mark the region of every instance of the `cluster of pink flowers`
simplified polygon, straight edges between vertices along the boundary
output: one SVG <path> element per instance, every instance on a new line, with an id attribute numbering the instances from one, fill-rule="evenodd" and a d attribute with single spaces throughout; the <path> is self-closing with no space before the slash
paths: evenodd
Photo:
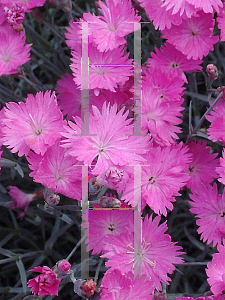
<path id="1" fill-rule="evenodd" d="M 225 157 L 218 159 L 205 142 L 189 141 L 185 146 L 179 139 L 181 128 L 185 86 L 188 82 L 185 72 L 201 71 L 203 59 L 220 39 L 212 34 L 215 22 L 214 11 L 218 14 L 217 20 L 221 35 L 221 40 L 225 40 L 225 27 L 224 6 L 221 0 L 151 0 L 139 0 L 155 27 L 161 30 L 166 43 L 152 53 L 142 71 L 141 66 L 130 58 L 126 48 L 126 36 L 140 29 L 140 17 L 133 8 L 131 0 L 108 0 L 98 2 L 100 15 L 85 13 L 82 18 L 71 22 L 66 34 L 66 42 L 71 51 L 71 74 L 65 74 L 59 81 L 55 92 L 39 92 L 35 95 L 29 94 L 24 102 L 9 102 L 0 112 L 0 146 L 3 145 L 27 159 L 33 180 L 54 192 L 59 193 L 78 201 L 82 200 L 83 165 L 88 166 L 90 194 L 97 194 L 103 186 L 116 192 L 121 197 L 111 196 L 99 200 L 100 205 L 82 215 L 88 245 L 87 250 L 108 259 L 105 265 L 110 269 L 106 272 L 101 285 L 101 299 L 114 300 L 151 299 L 155 290 L 162 290 L 161 283 L 169 285 L 169 276 L 176 269 L 174 264 L 182 264 L 182 248 L 170 239 L 166 222 L 162 223 L 160 215 L 167 216 L 168 210 L 173 210 L 173 204 L 185 186 L 192 191 L 190 212 L 196 214 L 198 231 L 203 241 L 218 247 L 219 253 L 215 254 L 206 271 L 212 292 L 217 296 L 225 291 L 224 259 L 225 217 L 225 196 L 217 193 L 217 184 L 210 185 L 215 178 L 225 185 Z M 29 61 L 31 45 L 25 45 L 25 31 L 16 31 L 23 22 L 25 13 L 37 6 L 43 5 L 45 1 L 9 1 L 3 0 L 0 7 L 0 76 L 14 74 L 20 66 Z M 60 263 L 55 267 L 35 267 L 32 271 L 42 273 L 27 282 L 34 295 L 57 295 L 62 273 L 69 275 L 70 265 Z M 208 131 L 210 140 L 225 143 L 225 96 L 206 117 L 210 124 Z M 35 194 L 24 194 L 15 187 L 9 186 L 13 209 L 22 210 L 19 217 L 23 218 L 30 202 L 35 199 Z M 74 288 L 80 296 L 91 296 L 95 291 L 96 283 L 83 281 L 76 282 Z M 142 218 L 140 213 L 147 205 L 159 216 Z"/>

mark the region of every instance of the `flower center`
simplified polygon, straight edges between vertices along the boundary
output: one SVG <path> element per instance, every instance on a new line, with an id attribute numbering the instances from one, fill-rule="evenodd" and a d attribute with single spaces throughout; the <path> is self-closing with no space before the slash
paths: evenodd
<path id="1" fill-rule="evenodd" d="M 180 66 L 176 63 L 174 62 L 170 65 L 172 65 L 172 68 L 178 68 Z"/>
<path id="2" fill-rule="evenodd" d="M 109 230 L 112 232 L 115 230 L 115 224 L 114 223 L 110 223 L 108 229 Z"/>
<path id="3" fill-rule="evenodd" d="M 155 181 L 153 176 L 151 176 L 148 181 L 151 183 L 149 184 L 153 184 L 157 181 Z"/>

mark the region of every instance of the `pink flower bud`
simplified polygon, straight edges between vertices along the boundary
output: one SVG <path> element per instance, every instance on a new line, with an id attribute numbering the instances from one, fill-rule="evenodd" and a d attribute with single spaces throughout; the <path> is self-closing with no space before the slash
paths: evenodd
<path id="1" fill-rule="evenodd" d="M 46 204 L 49 206 L 53 207 L 59 204 L 60 200 L 60 196 L 54 193 L 50 195 L 45 199 Z"/>
<path id="2" fill-rule="evenodd" d="M 121 201 L 115 198 L 106 196 L 102 196 L 101 198 L 100 196 L 100 205 L 104 208 L 117 208 L 121 207 Z"/>
<path id="3" fill-rule="evenodd" d="M 87 297 L 89 297 L 93 295 L 95 291 L 97 283 L 96 285 L 96 282 L 93 281 L 93 279 L 89 279 L 85 281 L 82 284 L 82 290 Z"/>
<path id="4" fill-rule="evenodd" d="M 57 265 L 58 269 L 65 274 L 67 274 L 69 271 L 71 267 L 71 265 L 68 261 L 64 260 L 62 260 L 58 262 Z"/>
<path id="5" fill-rule="evenodd" d="M 222 99 L 225 100 L 225 86 L 220 86 L 222 87 L 218 87 L 216 91 L 216 94 L 218 97 L 220 93 L 223 92 Z"/>
<path id="6" fill-rule="evenodd" d="M 210 80 L 216 80 L 218 77 L 218 71 L 217 67 L 213 64 L 208 64 L 206 69 L 208 76 Z"/>
<path id="7" fill-rule="evenodd" d="M 89 297 L 90 297 L 94 294 L 96 287 L 97 284 L 91 279 L 86 280 L 78 279 L 80 280 L 76 280 L 74 284 L 74 292 L 78 294 L 80 296 L 84 298 Z"/>

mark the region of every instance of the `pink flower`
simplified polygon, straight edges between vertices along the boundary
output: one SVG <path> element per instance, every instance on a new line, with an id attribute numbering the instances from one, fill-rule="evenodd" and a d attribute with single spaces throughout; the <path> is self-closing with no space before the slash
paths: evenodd
<path id="1" fill-rule="evenodd" d="M 68 132 L 61 134 L 68 139 L 62 140 L 63 147 L 67 148 L 67 154 L 73 156 L 77 157 L 77 159 L 87 165 L 91 166 L 95 158 L 97 160 L 96 164 L 92 171 L 93 174 L 98 175 L 104 172 L 113 166 L 123 166 L 127 164 L 136 164 L 145 160 L 140 155 L 146 153 L 149 145 L 149 136 L 128 136 L 133 133 L 133 125 L 131 125 L 132 119 L 127 119 L 128 111 L 125 114 L 123 109 L 117 112 L 117 106 L 116 104 L 111 107 L 104 102 L 101 113 L 95 106 L 92 106 L 93 114 L 89 114 L 89 127 L 90 133 L 94 136 L 78 136 L 81 132 L 81 121 L 79 117 L 74 118 L 76 124 L 69 121 L 68 126 L 64 128 Z M 85 128 L 86 123 L 82 123 L 83 128 Z"/>
<path id="2" fill-rule="evenodd" d="M 9 24 L 8 26 L 4 26 L 4 30 L 0 30 L 0 42 L 1 40 L 0 49 L 0 76 L 4 75 L 8 75 L 17 73 L 16 69 L 26 63 L 30 60 L 30 54 L 31 44 L 27 45 L 25 45 L 25 35 L 24 33 L 20 33 L 20 34 L 13 30 L 11 26 Z"/>
<path id="3" fill-rule="evenodd" d="M 151 67 L 157 67 L 158 69 L 159 65 L 161 69 L 172 77 L 182 77 L 183 80 L 187 83 L 188 83 L 187 79 L 184 73 L 185 72 L 190 72 L 201 71 L 203 67 L 199 65 L 204 61 L 200 60 L 187 59 L 187 56 L 182 53 L 182 52 L 178 50 L 172 45 L 167 42 L 166 41 L 166 45 L 161 46 L 160 50 L 157 48 L 155 48 L 155 53 L 151 51 L 151 57 L 153 57 L 148 60 L 148 66 Z"/>
<path id="4" fill-rule="evenodd" d="M 25 10 L 25 12 L 29 12 L 33 9 L 32 8 L 36 7 L 43 6 L 46 1 L 46 0 L 16 0 L 10 1 L 12 0 L 1 0 L 1 3 L 5 4 L 5 6 L 9 6 L 11 4 L 18 4 L 22 6 Z"/>
<path id="5" fill-rule="evenodd" d="M 49 147 L 43 156 L 30 152 L 28 155 L 27 159 L 30 165 L 30 169 L 34 171 L 30 173 L 30 176 L 34 178 L 34 181 L 40 183 L 46 187 L 50 189 L 56 193 L 60 193 L 66 196 L 79 201 L 81 200 L 81 166 L 77 166 L 77 160 L 73 157 L 69 156 L 65 156 L 66 150 L 62 148 L 58 142 L 53 145 L 54 146 Z"/>
<path id="6" fill-rule="evenodd" d="M 39 194 L 39 193 L 28 194 L 21 191 L 21 190 L 14 186 L 8 186 L 9 192 L 8 192 L 11 197 L 12 197 L 12 201 L 13 205 L 12 209 L 17 209 L 22 210 L 19 215 L 21 220 L 22 219 L 23 219 L 27 210 L 28 206 Z"/>
<path id="7" fill-rule="evenodd" d="M 164 88 L 161 89 L 153 86 L 151 86 L 151 82 L 147 76 L 147 80 L 143 81 L 142 102 L 138 101 L 137 106 L 142 105 L 142 128 L 144 133 L 147 133 L 149 131 L 154 141 L 159 144 L 164 146 L 168 146 L 175 143 L 175 140 L 178 139 L 177 133 L 181 133 L 181 128 L 177 127 L 183 121 L 178 117 L 182 117 L 181 111 L 184 109 L 181 105 L 184 100 L 178 97 L 174 99 L 176 91 L 174 94 L 172 93 L 174 89 L 177 85 L 178 80 L 172 80 L 170 79 L 162 73 L 157 72 L 156 75 L 161 75 L 161 79 L 164 84 Z M 177 87 L 180 87 L 179 83 Z"/>
<path id="8" fill-rule="evenodd" d="M 221 6 L 222 8 L 223 4 L 221 0 L 188 0 L 186 1 L 193 5 L 194 5 L 195 9 L 201 9 L 206 13 L 213 13 L 214 11 L 215 9 L 218 13 Z M 174 1 L 176 0 L 172 0 Z"/>
<path id="9" fill-rule="evenodd" d="M 111 0 L 107 0 L 105 5 L 101 0 L 97 3 L 101 6 L 100 11 L 104 16 L 97 16 L 86 13 L 82 16 L 87 23 L 88 21 L 88 25 L 90 32 L 93 36 L 93 40 L 97 46 L 98 50 L 102 52 L 114 49 L 126 43 L 125 36 L 135 31 L 140 29 L 140 25 L 138 22 L 142 18 L 136 15 L 132 5 L 130 0 L 119 1 Z"/>
<path id="10" fill-rule="evenodd" d="M 140 269 L 142 276 L 149 277 L 150 281 L 155 287 L 156 289 L 161 290 L 161 286 L 160 282 L 167 284 L 170 279 L 167 274 L 171 274 L 176 269 L 173 264 L 182 263 L 182 258 L 177 257 L 185 253 L 176 251 L 183 249 L 179 246 L 175 245 L 175 243 L 171 242 L 171 237 L 165 233 L 168 228 L 166 223 L 159 225 L 160 219 L 159 215 L 152 220 L 152 216 L 149 218 L 146 216 L 141 226 L 135 229 L 137 234 L 132 233 L 128 234 L 121 234 L 120 236 L 110 237 L 104 247 L 105 254 L 101 256 L 110 259 L 105 263 L 106 267 L 110 267 L 114 270 L 117 269 L 121 271 L 121 273 L 127 275 L 130 271 L 133 273 L 135 268 Z"/>
<path id="11" fill-rule="evenodd" d="M 179 12 L 179 15 L 182 16 L 183 14 L 187 16 L 189 18 L 194 14 L 196 10 L 195 10 L 194 6 L 189 3 L 189 0 L 183 0 L 179 1 L 173 0 L 167 0 L 163 1 L 162 7 L 166 7 L 166 10 L 173 8 L 172 12 L 172 16 L 173 15 Z"/>
<path id="12" fill-rule="evenodd" d="M 190 176 L 190 178 L 187 183 L 187 187 L 192 190 L 192 192 L 196 189 L 203 183 L 205 184 L 210 183 L 215 179 L 219 177 L 216 171 L 216 168 L 218 165 L 217 153 L 213 154 L 210 154 L 211 149 L 207 146 L 207 142 L 203 143 L 199 140 L 197 144 L 194 140 L 188 144 L 189 152 L 190 153 L 192 153 L 192 160 L 189 165 L 188 173 Z"/>
<path id="13" fill-rule="evenodd" d="M 224 293 L 225 289 L 225 246 L 223 245 L 218 245 L 218 249 L 219 253 L 217 253 L 213 254 L 212 262 L 211 262 L 207 264 L 206 273 L 208 277 L 207 281 L 211 287 L 211 292 L 212 290 L 213 294 L 218 295 Z"/>
<path id="14" fill-rule="evenodd" d="M 126 276 L 121 274 L 121 272 L 117 269 L 112 271 L 110 270 L 106 271 L 101 283 L 101 300 L 151 300 L 154 296 L 152 294 L 154 290 L 154 286 L 151 281 L 141 278 L 140 279 L 136 278 L 136 279 L 132 278 L 133 274 L 131 272 Z"/>
<path id="15" fill-rule="evenodd" d="M 208 244 L 213 243 L 213 248 L 218 244 L 222 243 L 223 238 L 225 238 L 225 189 L 222 195 L 217 193 L 217 183 L 212 186 L 208 184 L 203 184 L 198 187 L 193 194 L 190 194 L 191 201 L 190 204 L 193 208 L 189 209 L 192 213 L 196 214 L 197 219 L 196 223 L 199 227 L 197 231 L 201 235 L 201 239 Z"/>
<path id="16" fill-rule="evenodd" d="M 11 25 L 15 26 L 16 28 L 20 26 L 24 20 L 25 16 L 25 12 L 24 7 L 20 4 L 15 3 L 8 7 L 6 5 L 4 8 L 5 14 L 7 22 Z"/>
<path id="17" fill-rule="evenodd" d="M 133 187 L 137 184 L 134 181 L 134 175 L 130 177 L 121 199 L 135 207 L 137 204 L 140 210 L 142 209 L 141 202 L 149 205 L 151 209 L 153 209 L 156 214 L 160 214 L 167 215 L 167 208 L 171 210 L 173 209 L 172 202 L 175 202 L 175 196 L 179 196 L 179 190 L 184 187 L 189 177 L 187 173 L 188 164 L 191 160 L 191 155 L 187 153 L 188 149 L 187 147 L 182 147 L 182 143 L 175 146 L 165 147 L 152 147 L 148 153 L 144 156 L 147 160 L 141 169 L 141 194 L 134 197 L 138 190 L 139 186 Z"/>
<path id="18" fill-rule="evenodd" d="M 132 59 L 128 59 L 129 53 L 123 56 L 124 51 L 121 47 L 105 52 L 101 52 L 96 49 L 93 44 L 89 44 L 89 65 L 88 63 L 89 71 L 89 78 L 88 76 L 89 89 L 94 89 L 94 94 L 98 95 L 100 90 L 105 89 L 110 91 L 115 92 L 118 85 L 124 85 L 125 83 L 133 73 Z M 81 51 L 73 51 L 72 54 L 73 57 L 72 60 L 71 68 L 73 72 L 74 80 L 77 85 L 81 90 L 82 83 L 81 56 Z"/>
<path id="19" fill-rule="evenodd" d="M 19 151 L 18 156 L 27 155 L 31 148 L 35 153 L 43 155 L 49 146 L 52 146 L 60 136 L 60 131 L 63 125 L 63 118 L 62 114 L 58 108 L 55 93 L 48 91 L 43 94 L 43 92 L 39 92 L 34 96 L 30 93 L 26 99 L 26 103 L 22 102 L 16 103 L 12 102 L 6 103 L 5 116 L 4 120 L 5 126 L 3 129 L 3 144 L 9 147 L 14 154 Z"/>
<path id="20" fill-rule="evenodd" d="M 223 4 L 223 6 L 220 10 L 217 16 L 218 27 L 220 30 L 220 39 L 221 41 L 225 41 L 225 4 Z"/>
<path id="21" fill-rule="evenodd" d="M 173 24 L 179 25 L 182 21 L 181 15 L 177 14 L 173 15 L 172 12 L 173 12 L 172 8 L 168 10 L 164 7 L 162 6 L 163 2 L 163 0 L 150 0 L 152 1 L 146 0 L 139 0 L 141 6 L 145 8 L 147 15 L 148 13 L 149 18 L 153 23 L 156 29 L 158 29 L 162 30 L 166 28 L 170 28 L 172 23 Z"/>
<path id="22" fill-rule="evenodd" d="M 172 44 L 180 51 L 187 56 L 188 59 L 201 59 L 205 56 L 211 51 L 213 50 L 213 45 L 218 42 L 218 36 L 212 36 L 214 27 L 215 21 L 212 14 L 207 14 L 202 11 L 199 11 L 197 16 L 193 16 L 188 19 L 184 19 L 180 25 L 174 25 L 169 29 L 164 29 L 162 32 L 164 38 L 168 39 L 168 42 Z"/>
<path id="23" fill-rule="evenodd" d="M 219 100 L 213 109 L 210 113 L 211 114 L 206 115 L 206 119 L 211 123 L 208 129 L 209 138 L 214 142 L 219 141 L 223 143 L 224 146 L 225 144 L 225 103 L 223 99 L 223 98 Z"/>
<path id="24" fill-rule="evenodd" d="M 42 267 L 38 266 L 28 272 L 40 272 L 41 274 L 36 277 L 35 278 L 28 281 L 28 287 L 30 287 L 32 292 L 35 296 L 37 294 L 40 296 L 50 295 L 52 296 L 54 295 L 58 296 L 58 290 L 61 279 L 57 279 L 56 276 L 50 268 L 46 266 Z"/>
<path id="25" fill-rule="evenodd" d="M 106 209 L 103 209 L 89 210 L 87 214 L 81 215 L 86 222 L 82 224 L 84 228 L 87 228 L 85 233 L 88 238 L 86 241 L 87 244 L 88 242 L 87 251 L 93 250 L 91 254 L 99 254 L 102 250 L 105 243 L 107 237 L 119 236 L 127 233 L 133 230 L 133 210 L 124 210 L 126 211 L 115 209 L 117 210 Z"/>
<path id="26" fill-rule="evenodd" d="M 223 149 L 222 156 L 220 159 L 220 166 L 216 168 L 216 170 L 220 177 L 218 180 L 219 181 L 224 184 L 225 184 L 225 149 Z"/>

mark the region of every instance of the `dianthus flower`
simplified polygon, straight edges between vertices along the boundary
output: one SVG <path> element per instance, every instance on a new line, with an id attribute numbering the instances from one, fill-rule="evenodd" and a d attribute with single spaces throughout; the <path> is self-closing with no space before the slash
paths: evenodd
<path id="1" fill-rule="evenodd" d="M 180 51 L 187 56 L 188 59 L 201 59 L 205 56 L 211 51 L 213 50 L 213 45 L 217 43 L 220 37 L 216 36 L 212 36 L 213 31 L 214 27 L 215 21 L 212 14 L 207 14 L 202 11 L 199 11 L 197 16 L 193 16 L 188 19 L 184 19 L 180 25 L 172 25 L 170 29 L 164 29 L 162 32 L 163 38 L 168 39 L 168 42 L 172 44 Z"/>
<path id="2" fill-rule="evenodd" d="M 0 76 L 4 75 L 8 75 L 17 73 L 16 69 L 26 63 L 30 60 L 30 54 L 31 44 L 27 45 L 25 45 L 25 34 L 14 31 L 10 25 L 6 26 L 4 26 L 4 30 L 0 30 L 0 42 L 1 40 L 0 49 Z"/>
<path id="3" fill-rule="evenodd" d="M 70 126 L 65 127 L 66 133 L 62 131 L 62 135 L 68 139 L 62 141 L 63 145 L 67 150 L 68 155 L 75 156 L 80 161 L 84 162 L 84 164 L 91 166 L 94 159 L 97 159 L 97 163 L 92 171 L 92 174 L 99 175 L 108 169 L 113 166 L 123 166 L 127 164 L 136 164 L 144 161 L 142 154 L 146 153 L 149 145 L 149 136 L 130 136 L 133 132 L 133 125 L 130 124 L 134 119 L 127 119 L 128 111 L 124 113 L 124 108 L 117 112 L 117 105 L 110 106 L 109 104 L 104 103 L 101 112 L 94 106 L 92 106 L 93 114 L 89 113 L 89 132 L 94 136 L 79 136 L 81 133 L 81 125 L 84 129 L 87 123 L 83 123 L 79 117 L 74 117 L 75 124 L 69 120 L 68 125 Z"/>
<path id="4" fill-rule="evenodd" d="M 89 44 L 89 61 L 88 65 L 89 69 L 89 76 L 88 80 L 89 85 L 89 89 L 94 89 L 94 94 L 98 95 L 101 89 L 111 90 L 109 91 L 115 92 L 115 88 L 117 88 L 119 84 L 123 85 L 129 78 L 133 73 L 132 59 L 128 59 L 129 53 L 123 56 L 123 48 L 120 47 L 106 52 L 102 52 L 98 51 L 96 47 L 93 46 L 93 44 Z M 82 88 L 82 77 L 81 58 L 82 56 L 81 51 L 72 51 L 72 61 L 71 68 L 73 72 L 74 80 L 80 89 Z"/>
<path id="5" fill-rule="evenodd" d="M 186 1 L 193 5 L 194 5 L 195 9 L 201 9 L 206 13 L 214 13 L 214 11 L 215 9 L 218 13 L 221 6 L 222 8 L 223 4 L 221 0 L 188 0 Z M 174 1 L 176 0 L 172 0 Z"/>
<path id="6" fill-rule="evenodd" d="M 144 155 L 146 162 L 141 169 L 141 195 L 134 200 L 134 183 L 135 178 L 131 177 L 126 186 L 123 194 L 122 199 L 130 204 L 134 207 L 138 205 L 140 209 L 141 200 L 153 209 L 156 214 L 162 214 L 166 216 L 167 212 L 166 208 L 172 210 L 173 208 L 172 202 L 175 202 L 175 196 L 179 196 L 179 190 L 184 187 L 189 178 L 187 172 L 188 164 L 191 160 L 191 154 L 187 153 L 188 149 L 187 147 L 182 147 L 182 143 L 175 146 L 165 147 L 155 147 L 151 148 L 148 154 Z"/>
<path id="7" fill-rule="evenodd" d="M 126 211 L 115 209 L 117 210 L 105 209 L 100 209 L 94 210 L 89 210 L 87 214 L 81 215 L 86 222 L 81 225 L 85 228 L 89 228 L 84 232 L 88 238 L 86 241 L 87 244 L 88 242 L 87 251 L 93 250 L 91 254 L 99 254 L 102 250 L 105 243 L 107 237 L 119 236 L 124 234 L 128 234 L 128 232 L 132 232 L 133 228 L 133 210 L 124 210 Z"/>
<path id="8" fill-rule="evenodd" d="M 220 10 L 217 16 L 218 27 L 220 30 L 220 39 L 221 41 L 225 41 L 225 4 L 223 4 L 223 6 Z"/>
<path id="9" fill-rule="evenodd" d="M 63 122 L 63 116 L 58 107 L 56 97 L 54 91 L 51 95 L 51 91 L 48 91 L 43 94 L 43 92 L 39 92 L 35 95 L 29 94 L 26 100 L 26 103 L 22 102 L 17 103 L 11 102 L 7 103 L 4 112 L 5 115 L 3 120 L 5 125 L 3 129 L 3 144 L 7 146 L 14 153 L 18 152 L 19 156 L 27 155 L 31 148 L 35 153 L 43 155 L 49 146 L 51 146 L 61 137 L 60 130 L 62 130 Z"/>
<path id="10" fill-rule="evenodd" d="M 67 46 L 71 48 L 71 50 L 75 50 L 77 46 L 80 47 L 81 47 L 82 41 L 82 34 L 80 33 L 81 27 L 79 23 L 79 19 L 77 22 L 71 20 L 69 23 L 70 27 L 66 27 L 66 30 L 69 31 L 65 33 L 66 41 Z M 90 40 L 89 41 L 90 43 Z"/>
<path id="11" fill-rule="evenodd" d="M 207 131 L 208 131 L 209 137 L 212 141 L 216 142 L 217 141 L 222 142 L 224 146 L 225 144 L 225 102 L 222 97 L 216 104 L 212 110 L 207 116 L 206 114 L 206 119 L 211 123 Z"/>
<path id="12" fill-rule="evenodd" d="M 180 16 L 185 15 L 189 18 L 194 14 L 196 10 L 195 10 L 194 6 L 189 3 L 189 0 L 183 0 L 179 1 L 173 0 L 166 0 L 164 1 L 163 2 L 162 7 L 166 7 L 166 10 L 173 8 L 172 13 L 172 15 L 179 13 Z"/>
<path id="13" fill-rule="evenodd" d="M 1 0 L 1 3 L 5 5 L 3 6 L 9 6 L 13 4 L 18 4 L 22 6 L 25 10 L 25 12 L 30 12 L 32 9 L 33 8 L 41 6 L 43 6 L 46 1 L 46 0 L 15 0 L 11 1 L 13 0 Z"/>
<path id="14" fill-rule="evenodd" d="M 188 172 L 190 176 L 190 178 L 187 183 L 187 187 L 192 190 L 192 192 L 202 184 L 200 183 L 208 184 L 206 183 L 211 183 L 214 179 L 218 178 L 218 175 L 216 171 L 216 168 L 218 165 L 217 153 L 211 154 L 210 153 L 210 147 L 207 147 L 207 143 L 202 143 L 200 139 L 197 144 L 194 140 L 188 144 L 189 152 L 190 153 L 192 153 L 192 160 L 189 165 Z"/>
<path id="15" fill-rule="evenodd" d="M 200 297 L 202 296 L 196 298 L 188 297 L 176 298 L 176 300 L 225 300 L 225 295 L 221 294 L 217 295 L 213 295 L 213 294 L 208 296 L 204 296 Z"/>
<path id="16" fill-rule="evenodd" d="M 149 131 L 154 141 L 158 144 L 168 146 L 175 143 L 175 140 L 178 139 L 177 133 L 181 133 L 181 128 L 177 127 L 183 121 L 178 117 L 182 117 L 181 111 L 183 110 L 182 103 L 181 101 L 165 101 L 162 97 L 162 93 L 159 89 L 147 87 L 144 82 L 143 86 L 142 97 L 142 102 L 138 101 L 136 104 L 138 106 L 142 105 L 142 128 L 144 133 L 147 133 Z"/>
<path id="17" fill-rule="evenodd" d="M 30 173 L 30 176 L 34 178 L 34 181 L 40 183 L 56 193 L 60 193 L 66 196 L 79 201 L 81 200 L 81 166 L 77 166 L 77 160 L 73 157 L 69 156 L 65 156 L 66 152 L 60 145 L 57 141 L 53 146 L 49 147 L 43 156 L 34 153 L 30 151 L 28 155 L 27 159 L 30 165 L 30 169 L 34 171 Z"/>
<path id="18" fill-rule="evenodd" d="M 135 15 L 135 11 L 132 7 L 130 0 L 119 1 L 111 0 L 107 0 L 105 5 L 101 0 L 98 3 L 100 7 L 100 11 L 104 16 L 96 16 L 86 12 L 83 16 L 83 19 L 87 22 L 90 32 L 93 36 L 93 40 L 97 47 L 100 52 L 112 50 L 126 43 L 124 36 L 125 36 L 135 31 L 140 29 L 140 25 L 138 22 L 142 17 Z M 136 23 L 136 27 L 134 31 L 134 23 Z"/>
<path id="19" fill-rule="evenodd" d="M 17 209 L 21 210 L 20 214 L 19 215 L 21 220 L 24 217 L 27 210 L 29 204 L 38 197 L 40 193 L 38 193 L 28 194 L 23 192 L 15 186 L 8 186 L 9 192 L 8 192 L 9 194 L 12 198 L 12 205 L 13 203 L 12 209 Z"/>
<path id="20" fill-rule="evenodd" d="M 32 292 L 35 296 L 37 294 L 40 296 L 51 295 L 51 296 L 55 295 L 58 296 L 58 290 L 61 279 L 57 279 L 56 276 L 50 268 L 46 266 L 42 267 L 38 266 L 28 272 L 40 272 L 41 274 L 36 277 L 35 278 L 28 281 L 28 287 L 30 287 Z"/>
<path id="21" fill-rule="evenodd" d="M 220 166 L 216 168 L 216 170 L 220 177 L 218 180 L 219 181 L 224 184 L 225 184 L 225 150 L 223 150 L 222 155 L 222 157 L 220 159 Z"/>
<path id="22" fill-rule="evenodd" d="M 170 44 L 171 43 L 166 42 L 160 49 L 156 48 L 155 49 L 155 53 L 151 51 L 151 58 L 148 59 L 148 66 L 151 67 L 157 67 L 158 69 L 159 65 L 161 69 L 172 77 L 182 77 L 183 80 L 187 83 L 188 83 L 187 79 L 184 73 L 185 72 L 190 72 L 201 71 L 203 67 L 199 65 L 204 61 L 200 60 L 187 59 L 187 56 L 185 55 L 180 51 L 175 48 L 176 47 Z"/>
<path id="23" fill-rule="evenodd" d="M 111 267 L 112 270 L 117 269 L 122 273 L 127 275 L 130 272 L 134 273 L 134 268 L 138 268 L 142 272 L 139 276 L 149 277 L 149 278 L 156 289 L 161 290 L 161 286 L 160 282 L 167 284 L 170 279 L 167 274 L 171 274 L 176 269 L 173 264 L 182 263 L 182 258 L 177 257 L 185 253 L 177 251 L 183 249 L 171 241 L 171 237 L 165 233 L 168 228 L 166 223 L 159 225 L 160 219 L 159 215 L 152 220 L 152 215 L 150 218 L 146 217 L 142 223 L 142 227 L 135 228 L 137 234 L 131 233 L 109 238 L 104 247 L 105 254 L 101 256 L 110 259 L 105 263 L 106 267 Z"/>
<path id="24" fill-rule="evenodd" d="M 201 235 L 201 239 L 209 245 L 212 241 L 214 248 L 217 244 L 221 244 L 223 238 L 225 238 L 225 189 L 222 195 L 217 193 L 217 183 L 212 186 L 208 184 L 203 184 L 198 187 L 193 194 L 190 194 L 190 198 L 193 200 L 190 203 L 193 208 L 189 209 L 192 213 L 196 214 L 196 219 L 197 217 L 196 223 L 199 227 L 197 231 Z"/>
<path id="25" fill-rule="evenodd" d="M 172 24 L 176 24 L 177 25 L 181 23 L 182 19 L 180 15 L 178 14 L 173 15 L 172 12 L 172 8 L 168 10 L 164 7 L 162 7 L 163 1 L 164 0 L 150 0 L 152 1 L 146 0 L 139 0 L 141 6 L 145 8 L 147 15 L 148 13 L 149 18 L 153 23 L 156 29 L 158 29 L 162 30 L 166 28 L 170 28 Z"/>
<path id="26" fill-rule="evenodd" d="M 58 94 L 57 99 L 58 97 L 58 105 L 64 116 L 71 120 L 73 116 L 81 116 L 81 91 L 75 83 L 72 76 L 67 74 L 61 78 L 57 83 L 59 87 L 56 87 L 56 91 Z M 104 102 L 112 104 L 117 104 L 119 110 L 124 106 L 127 108 L 133 107 L 133 102 L 132 95 L 129 91 L 124 91 L 120 88 L 116 88 L 116 92 L 112 92 L 108 90 L 102 90 L 97 97 L 91 89 L 88 96 L 87 101 L 89 100 L 89 104 L 90 110 L 92 105 L 96 106 L 100 111 Z"/>
<path id="27" fill-rule="evenodd" d="M 140 278 L 140 279 L 136 278 L 136 279 L 132 278 L 133 273 L 129 272 L 127 276 L 121 274 L 121 273 L 118 269 L 112 270 L 114 271 L 108 270 L 105 274 L 101 283 L 101 300 L 151 300 L 154 296 L 152 294 L 154 290 L 154 286 L 150 280 Z"/>
<path id="28" fill-rule="evenodd" d="M 207 264 L 206 273 L 208 277 L 207 281 L 211 287 L 211 292 L 212 290 L 213 294 L 218 295 L 224 293 L 225 289 L 225 246 L 223 245 L 218 245 L 218 249 L 219 253 L 217 253 L 213 254 L 212 262 L 211 262 Z"/>

